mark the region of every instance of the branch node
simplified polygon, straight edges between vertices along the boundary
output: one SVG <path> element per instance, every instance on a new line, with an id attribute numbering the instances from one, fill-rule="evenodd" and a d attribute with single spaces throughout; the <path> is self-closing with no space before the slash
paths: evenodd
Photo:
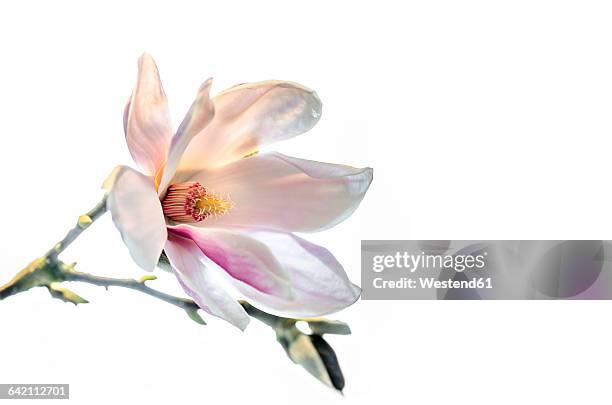
<path id="1" fill-rule="evenodd" d="M 152 281 L 157 279 L 157 277 L 153 275 L 147 275 L 140 278 L 139 283 L 144 285 L 147 281 Z"/>
<path id="2" fill-rule="evenodd" d="M 77 226 L 82 229 L 85 229 L 93 223 L 93 221 L 91 217 L 89 215 L 85 214 L 78 217 Z"/>

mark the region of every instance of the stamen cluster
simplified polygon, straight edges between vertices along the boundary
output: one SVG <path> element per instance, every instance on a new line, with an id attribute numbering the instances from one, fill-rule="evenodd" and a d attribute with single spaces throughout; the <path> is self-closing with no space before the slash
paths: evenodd
<path id="1" fill-rule="evenodd" d="M 232 205 L 230 199 L 222 197 L 208 190 L 198 182 L 187 182 L 171 185 L 168 189 L 167 193 L 162 203 L 163 212 L 165 216 L 177 222 L 186 223 L 200 222 L 209 217 L 222 215 L 228 212 Z"/>

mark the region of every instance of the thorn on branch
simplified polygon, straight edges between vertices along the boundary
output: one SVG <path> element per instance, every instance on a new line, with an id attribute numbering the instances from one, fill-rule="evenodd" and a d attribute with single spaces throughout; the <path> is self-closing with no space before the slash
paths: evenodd
<path id="1" fill-rule="evenodd" d="M 152 281 L 157 279 L 157 277 L 153 275 L 146 275 L 142 277 L 141 277 L 139 281 L 139 283 L 143 284 L 143 285 L 148 281 Z"/>
<path id="2" fill-rule="evenodd" d="M 321 318 L 316 318 L 312 319 L 305 319 L 313 335 L 333 334 L 338 335 L 350 335 L 351 331 L 349 325 L 343 322 L 335 320 L 329 320 Z"/>
<path id="3" fill-rule="evenodd" d="M 87 227 L 93 223 L 93 221 L 91 217 L 89 215 L 85 214 L 80 216 L 79 217 L 77 223 L 78 227 L 82 229 L 86 229 Z"/>
<path id="4" fill-rule="evenodd" d="M 187 308 L 185 310 L 190 319 L 201 325 L 207 325 L 203 318 L 199 315 L 198 310 L 194 308 Z"/>
<path id="5" fill-rule="evenodd" d="M 60 299 L 62 301 L 71 303 L 75 305 L 89 303 L 88 301 L 72 291 L 66 288 L 60 286 L 59 283 L 52 283 L 47 286 L 50 295 L 54 298 Z"/>

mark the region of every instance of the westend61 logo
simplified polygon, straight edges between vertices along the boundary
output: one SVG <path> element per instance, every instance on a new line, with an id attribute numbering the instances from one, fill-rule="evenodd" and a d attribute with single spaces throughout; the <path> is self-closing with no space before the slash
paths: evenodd
<path id="1" fill-rule="evenodd" d="M 485 268 L 487 252 L 476 255 L 455 255 L 425 254 L 425 251 L 418 254 L 412 254 L 408 252 L 397 252 L 393 255 L 375 255 L 372 259 L 372 271 L 379 273 L 387 269 L 405 269 L 413 273 L 420 269 L 451 269 L 457 272 L 462 272 L 466 270 L 480 270 Z"/>

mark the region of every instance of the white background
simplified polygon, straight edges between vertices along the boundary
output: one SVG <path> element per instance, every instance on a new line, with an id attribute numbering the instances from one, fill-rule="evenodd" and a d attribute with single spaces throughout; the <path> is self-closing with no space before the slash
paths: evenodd
<path id="1" fill-rule="evenodd" d="M 610 146 L 612 99 L 612 10 L 607 2 L 574 1 L 437 1 L 379 2 L 166 2 L 165 6 L 150 2 L 97 3 L 46 1 L 4 2 L 0 7 L 0 174 L 2 222 L 0 284 L 49 247 L 100 197 L 99 185 L 116 163 L 132 164 L 123 139 L 122 110 L 135 81 L 137 56 L 148 50 L 157 60 L 176 124 L 180 121 L 202 80 L 214 76 L 213 93 L 240 82 L 273 78 L 297 81 L 316 90 L 325 104 L 322 119 L 310 133 L 277 146 L 279 151 L 305 158 L 374 167 L 374 182 L 360 209 L 348 220 L 327 233 L 308 236 L 334 252 L 355 282 L 359 282 L 360 239 L 530 239 L 611 239 Z M 253 321 L 245 333 L 208 316 L 206 328 L 193 323 L 179 310 L 135 292 L 78 285 L 73 287 L 93 303 L 76 307 L 51 299 L 45 290 L 34 290 L 0 302 L 0 383 L 70 383 L 72 403 L 280 403 L 407 403 L 424 404 L 609 403 L 609 366 L 612 361 L 612 302 L 360 302 L 333 317 L 351 323 L 353 336 L 331 338 L 348 380 L 344 398 L 323 386 L 286 358 L 270 329 Z M 64 260 L 76 260 L 81 271 L 134 278 L 143 275 L 132 262 L 109 218 L 102 218 L 64 254 Z M 155 286 L 179 294 L 180 290 L 170 275 L 161 274 Z"/>

